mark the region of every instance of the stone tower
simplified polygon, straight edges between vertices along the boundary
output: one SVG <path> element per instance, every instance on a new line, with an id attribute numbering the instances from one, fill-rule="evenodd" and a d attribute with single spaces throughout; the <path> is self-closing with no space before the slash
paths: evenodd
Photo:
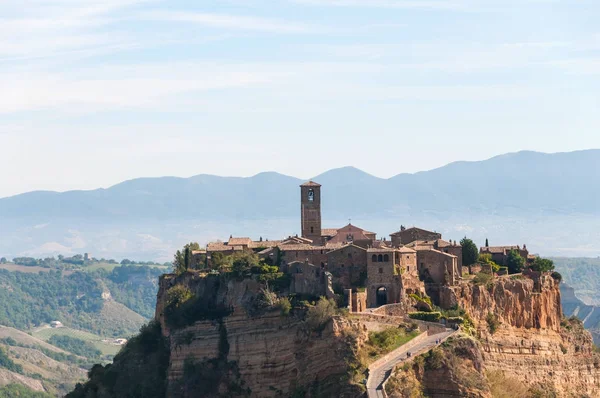
<path id="1" fill-rule="evenodd" d="M 321 230 L 321 185 L 312 181 L 310 181 L 301 185 L 301 225 L 302 237 L 312 240 L 314 245 L 320 245 L 322 237 Z"/>

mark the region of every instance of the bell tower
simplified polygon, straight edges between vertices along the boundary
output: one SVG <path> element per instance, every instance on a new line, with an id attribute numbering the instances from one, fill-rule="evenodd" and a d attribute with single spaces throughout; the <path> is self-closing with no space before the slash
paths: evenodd
<path id="1" fill-rule="evenodd" d="M 322 234 L 321 233 L 321 185 L 312 181 L 306 183 L 301 185 L 301 225 L 302 237 L 312 240 L 314 245 L 321 245 Z"/>

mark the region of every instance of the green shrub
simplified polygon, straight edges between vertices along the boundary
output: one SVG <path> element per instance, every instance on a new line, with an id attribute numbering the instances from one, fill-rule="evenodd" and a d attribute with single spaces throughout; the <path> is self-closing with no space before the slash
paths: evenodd
<path id="1" fill-rule="evenodd" d="M 465 321 L 466 320 L 462 317 L 447 317 L 446 320 L 451 323 L 459 324 L 463 324 Z"/>
<path id="2" fill-rule="evenodd" d="M 560 283 L 562 280 L 562 276 L 559 272 L 553 271 L 551 275 L 553 279 L 554 279 Z"/>
<path id="3" fill-rule="evenodd" d="M 326 325 L 336 313 L 337 309 L 335 301 L 332 299 L 326 299 L 325 297 L 321 297 L 317 303 L 313 306 L 309 307 L 307 314 L 306 321 L 309 328 L 314 331 L 320 331 L 324 329 Z"/>
<path id="4" fill-rule="evenodd" d="M 425 368 L 429 370 L 436 370 L 441 368 L 443 364 L 444 358 L 444 354 L 440 348 L 434 348 L 428 352 L 425 356 Z"/>
<path id="5" fill-rule="evenodd" d="M 19 364 L 15 363 L 12 359 L 9 358 L 5 350 L 1 347 L 0 348 L 0 368 L 4 368 L 8 370 L 16 373 L 23 374 L 23 367 Z"/>
<path id="6" fill-rule="evenodd" d="M 433 322 L 437 322 L 439 321 L 441 317 L 441 313 L 439 312 L 412 312 L 408 314 L 411 319 L 415 319 L 425 321 Z"/>
<path id="7" fill-rule="evenodd" d="M 34 391 L 20 384 L 9 384 L 0 388 L 0 398 L 16 398 L 14 397 L 23 398 L 51 398 L 51 395 L 44 392 L 40 392 Z"/>
<path id="8" fill-rule="evenodd" d="M 418 302 L 420 301 L 428 304 L 431 306 L 433 306 L 431 299 L 427 296 L 421 296 L 417 294 L 410 294 L 409 297 L 414 299 Z"/>
<path id="9" fill-rule="evenodd" d="M 290 300 L 286 297 L 284 297 L 279 300 L 278 306 L 281 312 L 282 317 L 283 316 L 287 316 L 290 312 L 292 307 Z"/>
<path id="10" fill-rule="evenodd" d="M 481 272 L 477 274 L 473 280 L 473 282 L 477 285 L 486 285 L 491 282 L 492 282 L 493 278 L 493 275 L 488 273 L 482 272 Z"/>
<path id="11" fill-rule="evenodd" d="M 499 321 L 497 316 L 494 314 L 490 312 L 491 313 L 488 313 L 486 317 L 486 321 L 488 325 L 488 328 L 491 334 L 494 334 L 497 330 L 500 324 L 500 321 Z"/>

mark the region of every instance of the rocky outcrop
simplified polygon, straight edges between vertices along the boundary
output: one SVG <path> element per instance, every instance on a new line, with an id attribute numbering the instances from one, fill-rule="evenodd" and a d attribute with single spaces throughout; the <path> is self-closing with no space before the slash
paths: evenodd
<path id="1" fill-rule="evenodd" d="M 542 276 L 537 280 L 526 278 L 500 278 L 486 285 L 477 286 L 471 283 L 464 283 L 458 286 L 443 288 L 440 292 L 440 302 L 448 308 L 457 305 L 466 310 L 475 325 L 475 334 L 480 339 L 485 366 L 491 370 L 503 371 L 514 376 L 534 390 L 538 389 L 546 393 L 561 396 L 600 396 L 600 359 L 594 354 L 591 335 L 576 320 L 567 320 L 562 317 L 561 299 L 558 282 L 548 276 Z"/>
<path id="2" fill-rule="evenodd" d="M 360 390 L 348 381 L 347 359 L 352 357 L 356 339 L 366 338 L 357 321 L 351 321 L 345 318 L 335 318 L 318 331 L 308 329 L 302 311 L 283 316 L 279 310 L 271 308 L 260 310 L 256 308 L 256 301 L 262 285 L 252 279 L 238 280 L 211 275 L 204 277 L 189 273 L 176 278 L 168 275 L 161 279 L 157 308 L 157 318 L 163 326 L 163 333 L 170 338 L 171 354 L 168 372 L 169 386 L 169 396 L 184 397 L 198 396 L 199 388 L 203 388 L 201 396 L 214 396 L 227 392 L 228 396 L 258 396 L 263 397 L 290 396 L 296 393 L 304 393 L 308 396 L 360 396 Z M 166 314 L 169 289 L 174 286 L 184 286 L 203 301 L 210 304 L 207 309 L 228 309 L 224 316 L 200 319 L 187 326 L 174 328 L 170 325 Z"/>
<path id="3" fill-rule="evenodd" d="M 461 336 L 457 338 L 450 338 L 447 343 L 431 351 L 416 358 L 409 364 L 395 370 L 386 387 L 389 398 L 395 398 L 421 396 L 417 393 L 423 391 L 427 397 L 435 398 L 458 397 L 481 398 L 492 398 L 486 377 L 483 357 L 478 342 L 468 337 Z"/>
<path id="4" fill-rule="evenodd" d="M 440 307 L 445 308 L 451 308 L 457 306 L 466 310 L 469 315 L 476 321 L 484 322 L 490 313 L 494 314 L 501 324 L 517 328 L 549 330 L 559 332 L 561 327 L 562 311 L 558 282 L 549 276 L 544 275 L 537 281 L 523 277 L 518 278 L 502 277 L 486 285 L 476 285 L 472 283 L 463 283 L 457 286 L 442 287 L 439 295 Z M 485 333 L 485 327 L 480 330 Z"/>

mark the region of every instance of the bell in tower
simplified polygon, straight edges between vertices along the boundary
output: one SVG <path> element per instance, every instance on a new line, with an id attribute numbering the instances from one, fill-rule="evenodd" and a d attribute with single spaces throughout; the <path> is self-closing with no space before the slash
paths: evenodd
<path id="1" fill-rule="evenodd" d="M 320 192 L 321 185 L 312 181 L 310 181 L 301 185 L 301 225 L 302 237 L 312 240 L 315 245 L 321 245 L 321 205 L 320 201 L 321 197 Z"/>

